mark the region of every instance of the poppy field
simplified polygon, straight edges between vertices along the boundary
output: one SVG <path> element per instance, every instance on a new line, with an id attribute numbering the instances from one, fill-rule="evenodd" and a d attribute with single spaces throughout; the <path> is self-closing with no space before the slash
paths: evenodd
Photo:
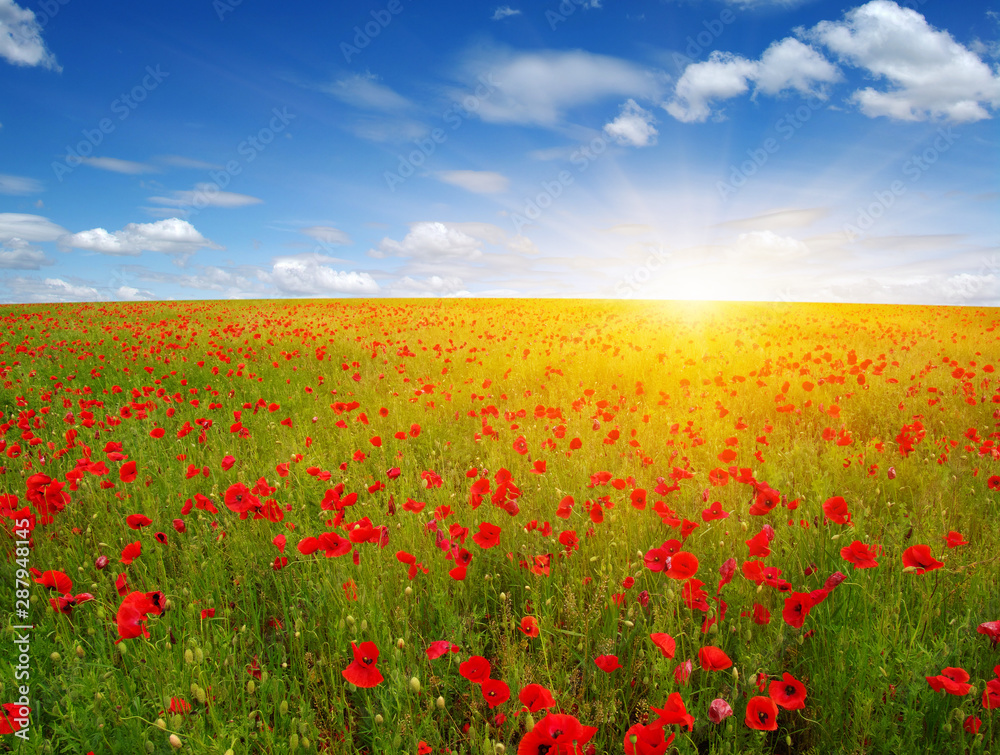
<path id="1" fill-rule="evenodd" d="M 0 598 L 5 623 L 0 668 L 0 753 L 460 753 L 573 754 L 996 752 L 1000 744 L 1000 312 L 991 309 L 857 305 L 513 300 L 350 300 L 68 304 L 0 307 L 0 533 L 6 564 Z"/>

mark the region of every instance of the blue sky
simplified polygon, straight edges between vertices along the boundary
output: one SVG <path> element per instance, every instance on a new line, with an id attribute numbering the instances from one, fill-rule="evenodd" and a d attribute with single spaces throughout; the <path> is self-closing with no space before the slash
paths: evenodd
<path id="1" fill-rule="evenodd" d="M 514 296 L 1000 304 L 1000 201 L 997 116 L 1000 111 L 1000 18 L 987 4 L 876 0 L 870 3 L 574 0 L 502 4 L 401 0 L 349 3 L 209 0 L 107 5 L 68 0 L 0 2 L 0 302 L 385 296 Z"/>

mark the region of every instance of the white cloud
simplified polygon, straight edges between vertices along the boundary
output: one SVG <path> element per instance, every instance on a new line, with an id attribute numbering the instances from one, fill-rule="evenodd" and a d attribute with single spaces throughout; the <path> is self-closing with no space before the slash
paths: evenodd
<path id="1" fill-rule="evenodd" d="M 653 115 L 637 104 L 633 99 L 629 99 L 622 107 L 620 115 L 614 120 L 604 126 L 604 131 L 620 144 L 638 147 L 650 146 L 655 144 L 658 133 L 657 129 L 652 125 L 655 121 Z"/>
<path id="2" fill-rule="evenodd" d="M 355 107 L 370 110 L 396 112 L 412 108 L 412 103 L 389 87 L 378 82 L 378 78 L 369 72 L 365 74 L 353 74 L 337 80 L 321 87 L 322 90 Z"/>
<path id="3" fill-rule="evenodd" d="M 466 289 L 461 278 L 454 276 L 435 276 L 419 279 L 406 276 L 391 284 L 386 292 L 389 296 L 408 297 L 447 297 L 470 296 L 470 292 Z"/>
<path id="4" fill-rule="evenodd" d="M 41 216 L 21 213 L 0 213 L 0 243 L 16 237 L 29 242 L 38 242 L 53 241 L 68 233 L 66 229 Z"/>
<path id="5" fill-rule="evenodd" d="M 787 89 L 793 89 L 805 95 L 813 95 L 825 99 L 825 92 L 814 84 L 826 84 L 838 81 L 841 77 L 839 70 L 813 48 L 792 37 L 770 44 L 761 57 L 755 79 L 757 90 L 773 96 Z"/>
<path id="6" fill-rule="evenodd" d="M 172 196 L 166 197 L 158 196 L 150 197 L 149 201 L 170 207 L 189 208 L 219 207 L 224 208 L 233 208 L 262 203 L 262 199 L 248 195 L 223 191 L 214 183 L 198 183 L 192 190 L 176 191 L 171 192 Z"/>
<path id="7" fill-rule="evenodd" d="M 153 172 L 158 172 L 156 167 L 143 163 L 107 157 L 83 157 L 79 158 L 82 163 L 93 167 L 108 171 L 126 174 L 137 174 Z"/>
<path id="8" fill-rule="evenodd" d="M 17 238 L 12 238 L 0 244 L 0 269 L 39 270 L 41 266 L 55 264 L 52 260 L 48 258 L 42 250 L 32 247 L 27 241 Z"/>
<path id="9" fill-rule="evenodd" d="M 485 93 L 478 97 L 477 113 L 485 122 L 531 124 L 552 127 L 559 125 L 568 109 L 598 101 L 608 97 L 630 96 L 656 98 L 662 87 L 662 79 L 654 73 L 623 59 L 580 51 L 549 51 L 513 54 L 506 51 L 493 50 L 467 63 L 468 90 L 455 93 L 456 101 L 462 102 L 468 93 L 478 88 Z"/>
<path id="10" fill-rule="evenodd" d="M 500 20 L 504 18 L 517 15 L 521 15 L 522 11 L 518 9 L 513 9 L 509 6 L 503 6 L 497 7 L 492 17 L 492 20 Z"/>
<path id="11" fill-rule="evenodd" d="M 789 89 L 823 98 L 827 95 L 821 85 L 838 81 L 840 72 L 816 50 L 793 38 L 786 38 L 769 45 L 758 62 L 727 52 L 713 51 L 707 61 L 688 65 L 676 85 L 673 99 L 664 106 L 668 113 L 678 120 L 686 123 L 703 122 L 713 115 L 711 102 L 733 98 L 748 92 L 751 82 L 756 84 L 756 92 L 774 95 Z"/>
<path id="12" fill-rule="evenodd" d="M 209 170 L 218 169 L 223 169 L 223 166 L 213 163 L 177 155 L 166 155 L 156 158 L 163 163 L 175 167 L 189 169 Z"/>
<path id="13" fill-rule="evenodd" d="M 706 121 L 712 113 L 710 104 L 713 100 L 728 99 L 747 92 L 749 88 L 749 81 L 757 74 L 758 64 L 740 56 L 720 51 L 713 51 L 707 61 L 689 64 L 676 84 L 674 99 L 664 105 L 667 112 L 679 121 L 689 123 Z"/>
<path id="14" fill-rule="evenodd" d="M 944 117 L 956 122 L 970 122 L 992 117 L 984 105 L 1000 106 L 1000 76 L 971 51 L 954 40 L 948 32 L 934 29 L 922 15 L 888 0 L 875 0 L 847 12 L 843 21 L 819 23 L 807 33 L 809 38 L 818 40 L 839 56 L 842 61 L 865 68 L 877 78 L 888 80 L 890 89 L 878 90 L 872 87 L 857 90 L 851 98 L 864 114 L 873 117 L 885 116 L 895 120 L 918 121 L 934 117 Z"/>
<path id="15" fill-rule="evenodd" d="M 40 280 L 33 278 L 18 277 L 2 281 L 12 293 L 9 300 L 23 302 L 60 302 L 101 301 L 107 299 L 96 288 L 83 284 L 74 284 L 58 278 L 48 278 Z"/>
<path id="16" fill-rule="evenodd" d="M 369 273 L 350 271 L 338 271 L 326 264 L 332 259 L 315 253 L 276 258 L 270 271 L 261 271 L 257 276 L 264 282 L 276 287 L 281 293 L 298 296 L 325 296 L 343 294 L 373 295 L 379 293 L 379 286 Z"/>
<path id="17" fill-rule="evenodd" d="M 810 253 L 809 247 L 801 241 L 790 237 L 780 236 L 769 230 L 740 233 L 732 250 L 735 257 L 749 262 L 786 261 L 806 256 Z"/>
<path id="18" fill-rule="evenodd" d="M 42 27 L 38 22 L 33 11 L 21 7 L 11 0 L 0 0 L 0 55 L 13 65 L 34 67 L 40 66 L 57 71 L 61 70 L 53 54 L 46 48 L 41 36 Z"/>
<path id="19" fill-rule="evenodd" d="M 0 194 L 13 195 L 26 195 L 36 193 L 43 191 L 43 187 L 40 181 L 32 178 L 17 176 L 6 174 L 0 174 Z M 0 29 L 0 35 L 2 35 L 2 29 Z"/>
<path id="20" fill-rule="evenodd" d="M 506 191 L 509 184 L 509 179 L 500 173 L 488 171 L 455 170 L 453 171 L 444 171 L 437 173 L 438 178 L 447 183 L 458 186 L 470 192 L 486 194 L 495 193 L 502 193 Z"/>
<path id="21" fill-rule="evenodd" d="M 436 261 L 443 260 L 471 260 L 482 256 L 482 242 L 459 229 L 440 222 L 418 222 L 410 225 L 410 230 L 401 243 L 387 237 L 380 242 L 378 249 L 371 249 L 368 253 L 370 257 L 381 258 L 392 256 Z"/>
<path id="22" fill-rule="evenodd" d="M 190 254 L 201 248 L 223 248 L 204 237 L 188 222 L 175 217 L 146 224 L 129 223 L 123 229 L 111 233 L 101 227 L 73 234 L 60 240 L 61 245 L 117 256 L 126 255 L 136 256 L 145 251 L 151 251 L 172 254 Z"/>
<path id="23" fill-rule="evenodd" d="M 353 243 L 352 239 L 344 232 L 334 227 L 318 225 L 302 228 L 299 232 L 324 244 L 348 245 Z"/>

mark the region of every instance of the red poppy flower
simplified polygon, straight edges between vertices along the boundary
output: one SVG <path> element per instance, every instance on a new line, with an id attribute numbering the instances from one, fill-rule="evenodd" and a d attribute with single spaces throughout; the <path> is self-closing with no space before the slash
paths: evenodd
<path id="1" fill-rule="evenodd" d="M 941 674 L 933 677 L 929 676 L 925 677 L 927 681 L 935 692 L 943 690 L 949 694 L 960 696 L 968 694 L 971 689 L 971 685 L 967 683 L 970 676 L 964 669 L 952 667 L 949 667 L 942 670 Z"/>
<path id="2" fill-rule="evenodd" d="M 21 730 L 28 715 L 30 715 L 30 707 L 11 703 L 4 703 L 0 712 L 0 735 L 10 734 Z"/>
<path id="3" fill-rule="evenodd" d="M 848 510 L 846 502 L 844 498 L 840 496 L 836 496 L 828 499 L 823 505 L 823 510 L 827 518 L 838 524 L 852 524 L 851 515 Z"/>
<path id="4" fill-rule="evenodd" d="M 655 724 L 645 725 L 638 723 L 630 727 L 625 734 L 624 749 L 626 755 L 664 755 L 677 734 L 671 733 L 666 739 L 663 727 Z"/>
<path id="5" fill-rule="evenodd" d="M 727 518 L 729 517 L 729 513 L 723 510 L 721 502 L 715 500 L 708 509 L 703 510 L 701 514 L 702 518 L 705 522 Z"/>
<path id="6" fill-rule="evenodd" d="M 492 709 L 506 702 L 510 697 L 510 691 L 508 685 L 501 680 L 487 679 L 482 683 L 480 688 L 483 697 L 488 706 Z"/>
<path id="7" fill-rule="evenodd" d="M 660 548 L 652 548 L 645 554 L 644 558 L 645 566 L 653 572 L 661 572 L 670 565 L 671 560 L 667 552 Z"/>
<path id="8" fill-rule="evenodd" d="M 364 642 L 358 647 L 352 640 L 353 661 L 342 672 L 343 677 L 349 682 L 358 687 L 367 688 L 374 687 L 385 679 L 375 666 L 379 655 L 379 651 L 375 643 L 370 641 Z"/>
<path id="9" fill-rule="evenodd" d="M 472 656 L 468 659 L 459 665 L 459 674 L 474 684 L 480 684 L 489 679 L 491 667 L 489 663 L 484 657 L 478 656 Z"/>
<path id="10" fill-rule="evenodd" d="M 616 655 L 602 655 L 595 658 L 595 663 L 597 667 L 606 673 L 612 673 L 615 669 L 622 668 Z"/>
<path id="11" fill-rule="evenodd" d="M 716 698 L 711 703 L 709 707 L 708 717 L 713 723 L 718 724 L 728 717 L 733 715 L 733 711 L 730 705 L 722 698 Z"/>
<path id="12" fill-rule="evenodd" d="M 981 623 L 977 628 L 977 632 L 986 636 L 990 639 L 992 648 L 995 648 L 1000 640 L 1000 621 L 994 621 Z"/>
<path id="13" fill-rule="evenodd" d="M 105 555 L 100 555 L 95 561 L 95 566 L 98 570 L 102 570 L 108 566 L 109 562 L 109 558 Z"/>
<path id="14" fill-rule="evenodd" d="M 533 713 L 555 706 L 554 698 L 549 690 L 540 684 L 534 683 L 525 686 L 519 693 L 519 700 L 522 704 L 529 712 Z"/>
<path id="15" fill-rule="evenodd" d="M 963 729 L 968 733 L 974 735 L 978 733 L 982 723 L 981 719 L 970 714 L 963 722 Z"/>
<path id="16" fill-rule="evenodd" d="M 861 569 L 877 567 L 878 563 L 875 559 L 880 549 L 879 546 L 870 547 L 860 541 L 855 540 L 848 546 L 842 548 L 840 552 L 842 557 L 853 564 L 855 569 Z"/>
<path id="17" fill-rule="evenodd" d="M 715 671 L 730 668 L 733 664 L 731 660 L 725 652 L 718 648 L 713 646 L 707 646 L 700 649 L 698 654 L 700 662 L 703 668 L 708 671 Z"/>
<path id="18" fill-rule="evenodd" d="M 962 535 L 955 531 L 949 531 L 944 537 L 948 548 L 954 548 L 961 545 L 968 545 L 969 543 L 965 541 Z"/>
<path id="19" fill-rule="evenodd" d="M 754 603 L 752 616 L 755 623 L 759 625 L 765 625 L 769 623 L 770 619 L 770 613 L 766 607 L 758 603 Z"/>
<path id="20" fill-rule="evenodd" d="M 33 570 L 32 572 L 35 577 L 34 581 L 47 589 L 54 590 L 60 593 L 69 593 L 72 589 L 72 580 L 64 573 L 60 571 L 48 570 L 44 572 L 40 572 Z"/>
<path id="21" fill-rule="evenodd" d="M 253 509 L 260 508 L 260 500 L 242 483 L 235 483 L 227 489 L 224 499 L 225 505 L 232 511 L 236 513 L 244 514 Z"/>
<path id="22" fill-rule="evenodd" d="M 672 692 L 661 710 L 651 706 L 649 711 L 659 715 L 655 725 L 663 726 L 674 725 L 686 726 L 689 732 L 693 730 L 694 717 L 688 713 L 681 695 L 677 692 Z"/>
<path id="23" fill-rule="evenodd" d="M 501 528 L 489 522 L 482 522 L 479 526 L 479 530 L 472 538 L 474 542 L 482 548 L 486 549 L 494 547 L 498 544 Z"/>
<path id="24" fill-rule="evenodd" d="M 768 556 L 771 552 L 769 545 L 770 539 L 765 531 L 763 530 L 756 535 L 745 542 L 749 549 L 749 556 L 762 558 Z"/>
<path id="25" fill-rule="evenodd" d="M 524 455 L 529 451 L 528 447 L 527 442 L 523 435 L 517 437 L 513 443 L 513 448 L 518 454 Z"/>
<path id="26" fill-rule="evenodd" d="M 669 568 L 667 569 L 666 574 L 670 578 L 682 580 L 691 578 L 697 571 L 699 564 L 698 558 L 691 552 L 681 551 L 672 556 Z"/>
<path id="27" fill-rule="evenodd" d="M 201 619 L 214 618 L 216 613 L 216 609 L 212 608 L 207 609 L 203 609 L 201 612 Z"/>
<path id="28" fill-rule="evenodd" d="M 222 459 L 221 463 L 221 467 L 223 471 L 227 471 L 232 468 L 236 461 L 234 457 L 229 454 Z"/>
<path id="29" fill-rule="evenodd" d="M 142 514 L 133 514 L 126 517 L 126 523 L 131 529 L 138 530 L 151 524 L 152 524 L 152 520 L 148 517 Z"/>
<path id="30" fill-rule="evenodd" d="M 660 653 L 667 659 L 673 659 L 675 652 L 675 641 L 670 634 L 662 633 L 651 633 L 650 638 L 657 647 Z"/>
<path id="31" fill-rule="evenodd" d="M 421 739 L 418 743 L 418 755 L 429 755 L 433 752 L 433 748 Z"/>
<path id="32" fill-rule="evenodd" d="M 745 717 L 745 724 L 752 729 L 764 731 L 773 731 L 777 729 L 776 719 L 778 712 L 778 708 L 775 702 L 769 697 L 755 696 L 748 701 Z"/>
<path id="33" fill-rule="evenodd" d="M 989 490 L 994 491 L 1000 491 L 1000 475 L 993 475 L 988 479 L 987 484 Z"/>
<path id="34" fill-rule="evenodd" d="M 804 685 L 789 674 L 785 672 L 781 681 L 774 681 L 769 684 L 769 696 L 780 707 L 790 710 L 801 709 L 805 707 L 806 689 Z"/>
<path id="35" fill-rule="evenodd" d="M 1000 708 L 1000 679 L 992 679 L 986 683 L 986 687 L 982 695 L 982 705 L 984 709 L 989 710 Z M 1000 677 L 1000 665 L 994 669 Z"/>
<path id="36" fill-rule="evenodd" d="M 918 544 L 906 549 L 902 556 L 904 567 L 909 568 L 911 567 L 915 569 L 918 576 L 928 571 L 937 569 L 943 567 L 943 562 L 938 561 L 931 555 L 929 546 L 925 544 Z"/>
<path id="37" fill-rule="evenodd" d="M 584 726 L 574 717 L 568 714 L 548 714 L 536 723 L 533 729 L 522 738 L 517 751 L 517 755 L 573 755 L 584 752 L 584 747 L 597 731 L 596 727 Z"/>
<path id="38" fill-rule="evenodd" d="M 429 660 L 433 660 L 439 658 L 449 651 L 456 654 L 459 650 L 459 647 L 448 641 L 442 641 L 444 640 L 432 642 L 425 652 Z"/>
<path id="39" fill-rule="evenodd" d="M 805 619 L 813 605 L 813 599 L 809 593 L 794 592 L 785 599 L 782 615 L 784 620 L 791 626 L 797 628 L 801 628 Z"/>
<path id="40" fill-rule="evenodd" d="M 529 637 L 534 638 L 539 636 L 540 631 L 538 623 L 536 618 L 532 616 L 527 616 L 522 618 L 519 629 Z"/>
<path id="41" fill-rule="evenodd" d="M 128 565 L 132 563 L 135 558 L 138 558 L 141 554 L 141 541 L 137 541 L 128 545 L 124 548 L 121 554 L 121 563 Z"/>
<path id="42" fill-rule="evenodd" d="M 121 482 L 130 483 L 136 479 L 137 475 L 137 466 L 135 461 L 128 461 L 122 465 L 119 471 L 119 475 Z"/>
<path id="43" fill-rule="evenodd" d="M 68 615 L 71 614 L 74 607 L 81 603 L 93 600 L 95 599 L 93 595 L 89 593 L 83 593 L 75 595 L 67 593 L 57 598 L 50 598 L 50 603 L 55 611 Z"/>
<path id="44" fill-rule="evenodd" d="M 119 634 L 119 639 L 115 641 L 115 645 L 125 639 L 132 639 L 140 636 L 149 637 L 150 635 L 145 623 L 149 612 L 159 616 L 160 611 L 146 593 L 135 591 L 130 593 L 125 597 L 116 614 L 116 622 Z"/>

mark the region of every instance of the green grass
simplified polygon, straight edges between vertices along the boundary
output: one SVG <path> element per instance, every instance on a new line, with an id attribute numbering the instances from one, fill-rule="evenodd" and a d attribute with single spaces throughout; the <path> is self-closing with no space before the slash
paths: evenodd
<path id="1" fill-rule="evenodd" d="M 57 615 L 43 586 L 31 583 L 30 742 L 2 736 L 0 751 L 35 753 L 169 753 L 173 733 L 186 753 L 417 752 L 418 742 L 463 753 L 514 752 L 530 722 L 516 698 L 524 685 L 538 682 L 552 691 L 558 708 L 597 728 L 595 752 L 622 752 L 624 731 L 678 691 L 695 720 L 693 731 L 678 732 L 671 751 L 690 753 L 996 752 L 1000 725 L 979 699 L 1000 658 L 976 626 L 999 619 L 997 493 L 986 488 L 1000 462 L 978 451 L 998 428 L 998 378 L 983 369 L 997 352 L 996 311 L 957 308 L 575 301 L 357 301 L 342 302 L 254 302 L 5 307 L 0 346 L 5 454 L 18 442 L 22 455 L 3 458 L 0 492 L 26 500 L 27 478 L 39 471 L 63 481 L 81 458 L 107 462 L 108 475 L 84 474 L 63 511 L 34 531 L 30 566 L 62 571 L 96 599 Z M 783 594 L 737 575 L 721 591 L 727 615 L 702 633 L 706 613 L 686 606 L 679 582 L 645 568 L 642 554 L 679 534 L 652 511 L 657 499 L 699 526 L 683 544 L 701 562 L 696 576 L 713 597 L 724 560 L 748 561 L 746 541 L 767 522 L 777 532 L 766 561 L 800 592 L 816 590 L 838 569 L 847 578 L 795 629 L 782 621 Z M 355 543 L 359 561 L 298 553 L 301 539 L 334 530 L 319 501 L 339 481 L 359 498 L 342 519 L 387 526 L 389 544 Z M 759 672 L 778 679 L 786 670 L 807 686 L 806 709 L 779 712 L 776 732 L 753 732 L 742 720 Z M 735 462 L 800 505 L 751 517 L 752 488 L 734 481 L 712 488 L 708 477 L 730 437 L 737 438 Z M 116 576 L 124 571 L 132 590 L 165 592 L 169 609 L 148 621 L 149 638 L 118 640 Z M 263 478 L 273 487 L 284 521 L 242 519 L 222 503 L 231 484 Z M 521 493 L 515 517 L 489 502 L 470 508 L 471 470 L 509 470 Z M 439 526 L 466 526 L 472 560 L 461 582 L 426 526 L 441 505 L 453 511 Z M 485 656 L 512 699 L 491 711 L 458 666 L 471 655 Z M 351 642 L 375 641 L 382 684 L 354 690 L 340 673 L 352 661 Z M 974 690 L 963 697 L 934 692 L 926 680 L 948 666 L 968 670 Z M 878 568 L 856 571 L 839 554 L 854 539 L 883 547 Z M 902 552 L 924 542 L 945 566 L 922 575 L 903 571 Z M 139 466 L 137 480 L 124 484 L 103 450 L 113 440 Z M 0 656 L 0 702 L 17 700 L 12 642 Z M 710 643 L 730 655 L 734 670 L 700 670 L 697 651 Z M 824 522 L 822 503 L 835 494 L 846 498 L 854 526 Z M 895 435 L 919 415 L 927 434 L 905 457 Z M 503 528 L 497 547 L 481 550 L 470 538 L 487 520 Z M 16 565 L 12 559 L 0 606 L 13 627 Z M 652 489 L 676 467 L 691 469 L 677 491 L 658 496 Z M 676 657 L 665 660 L 648 638 L 663 631 L 677 640 Z M 709 703 L 727 699 L 735 714 L 717 726 L 707 719 Z M 179 511 L 195 493 L 210 497 L 220 512 Z M 395 552 L 408 551 L 429 569 L 409 579 Z M 143 554 L 129 567 L 117 563 L 123 546 L 139 539 Z M 462 648 L 432 661 L 423 651 L 439 639 Z M 601 654 L 617 654 L 622 668 L 606 675 L 592 661 Z M 732 516 L 704 523 L 700 513 L 716 499 Z M 542 634 L 530 639 L 516 627 L 527 614 L 537 618 Z M 287 536 L 287 566 L 274 571 L 277 534 Z M 767 626 L 742 616 L 756 602 L 771 610 Z M 154 523 L 138 533 L 124 524 L 132 513 L 145 513 Z M 593 524 L 586 503 L 604 496 L 612 503 Z M 673 670 L 689 657 L 695 664 L 687 684 L 677 684 Z M 575 529 L 580 548 L 567 556 L 557 536 Z M 822 439 L 825 428 L 851 432 L 850 446 Z M 628 503 L 633 485 L 650 493 L 643 512 Z M 41 443 L 30 447 L 17 422 L 33 409 L 28 425 Z M 548 576 L 520 566 L 551 553 Z M 959 530 L 969 544 L 947 550 L 943 535 Z M 186 716 L 168 712 L 173 696 L 193 706 Z M 970 713 L 983 719 L 976 737 L 961 726 Z M 567 494 L 576 501 L 568 520 L 555 514 Z M 627 485 L 591 485 L 601 470 Z M 441 475 L 441 487 L 424 488 L 425 470 Z M 419 515 L 403 509 L 408 497 L 427 505 Z M 236 410 L 250 437 L 230 432 Z M 353 400 L 359 408 L 338 414 L 330 405 Z M 311 467 L 331 472 L 326 482 L 306 472 Z M 211 474 L 185 477 L 190 464 Z M 213 420 L 199 443 L 201 418 Z M 256 657 L 261 679 L 246 671 Z M 512 447 L 523 434 L 529 452 Z M 357 601 L 342 586 L 353 579 Z"/>

